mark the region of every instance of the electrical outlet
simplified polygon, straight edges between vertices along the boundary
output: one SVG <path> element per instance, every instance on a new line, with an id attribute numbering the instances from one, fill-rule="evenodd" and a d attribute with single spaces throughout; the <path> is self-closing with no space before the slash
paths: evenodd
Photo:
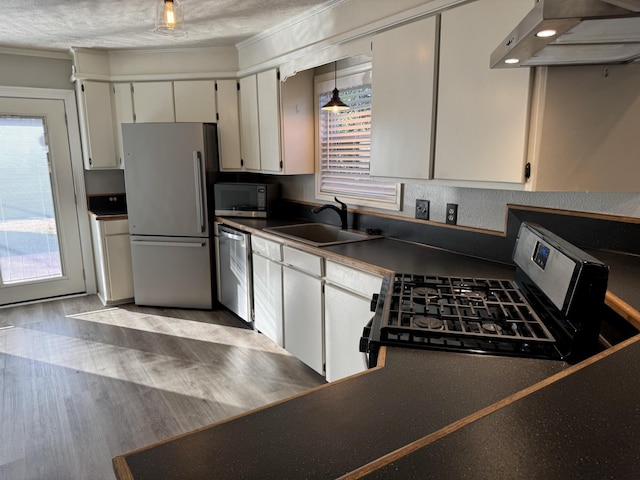
<path id="1" fill-rule="evenodd" d="M 454 225 L 457 224 L 457 219 L 458 205 L 456 204 L 448 203 L 446 206 L 446 223 Z"/>
<path id="2" fill-rule="evenodd" d="M 416 201 L 415 218 L 418 219 L 429 220 L 429 200 L 421 200 L 417 199 Z"/>

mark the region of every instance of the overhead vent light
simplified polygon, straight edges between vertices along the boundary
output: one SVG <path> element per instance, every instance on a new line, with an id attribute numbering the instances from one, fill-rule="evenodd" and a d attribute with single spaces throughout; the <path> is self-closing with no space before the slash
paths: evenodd
<path id="1" fill-rule="evenodd" d="M 492 53 L 490 60 L 490 68 L 504 68 L 561 65 L 610 64 L 628 63 L 640 59 L 640 0 L 539 0 L 533 9 Z"/>

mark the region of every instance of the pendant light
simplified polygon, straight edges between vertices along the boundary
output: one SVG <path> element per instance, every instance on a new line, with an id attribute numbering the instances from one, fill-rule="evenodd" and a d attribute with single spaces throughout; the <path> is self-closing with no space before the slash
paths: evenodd
<path id="1" fill-rule="evenodd" d="M 173 36 L 185 36 L 187 33 L 184 27 L 184 18 L 182 8 L 179 0 L 158 0 L 155 32 L 159 34 Z"/>
<path id="2" fill-rule="evenodd" d="M 337 62 L 334 62 L 334 85 L 335 87 L 333 91 L 332 98 L 320 109 L 336 113 L 350 109 L 350 107 L 343 102 L 340 98 L 339 94 L 339 90 L 337 88 Z"/>

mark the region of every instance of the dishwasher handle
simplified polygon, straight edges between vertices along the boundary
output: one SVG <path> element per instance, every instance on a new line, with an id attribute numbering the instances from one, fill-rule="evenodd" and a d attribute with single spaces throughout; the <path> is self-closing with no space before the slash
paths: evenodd
<path id="1" fill-rule="evenodd" d="M 222 236 L 233 240 L 240 241 L 244 241 L 244 236 L 241 234 L 237 234 L 222 227 L 220 227 L 219 230 L 219 236 Z"/>

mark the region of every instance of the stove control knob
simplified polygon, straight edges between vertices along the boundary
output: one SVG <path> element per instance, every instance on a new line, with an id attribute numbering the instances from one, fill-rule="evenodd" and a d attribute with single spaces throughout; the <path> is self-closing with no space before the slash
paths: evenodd
<path id="1" fill-rule="evenodd" d="M 371 312 L 375 312 L 376 310 L 377 305 L 379 297 L 379 294 L 373 294 L 371 302 L 370 307 Z"/>

